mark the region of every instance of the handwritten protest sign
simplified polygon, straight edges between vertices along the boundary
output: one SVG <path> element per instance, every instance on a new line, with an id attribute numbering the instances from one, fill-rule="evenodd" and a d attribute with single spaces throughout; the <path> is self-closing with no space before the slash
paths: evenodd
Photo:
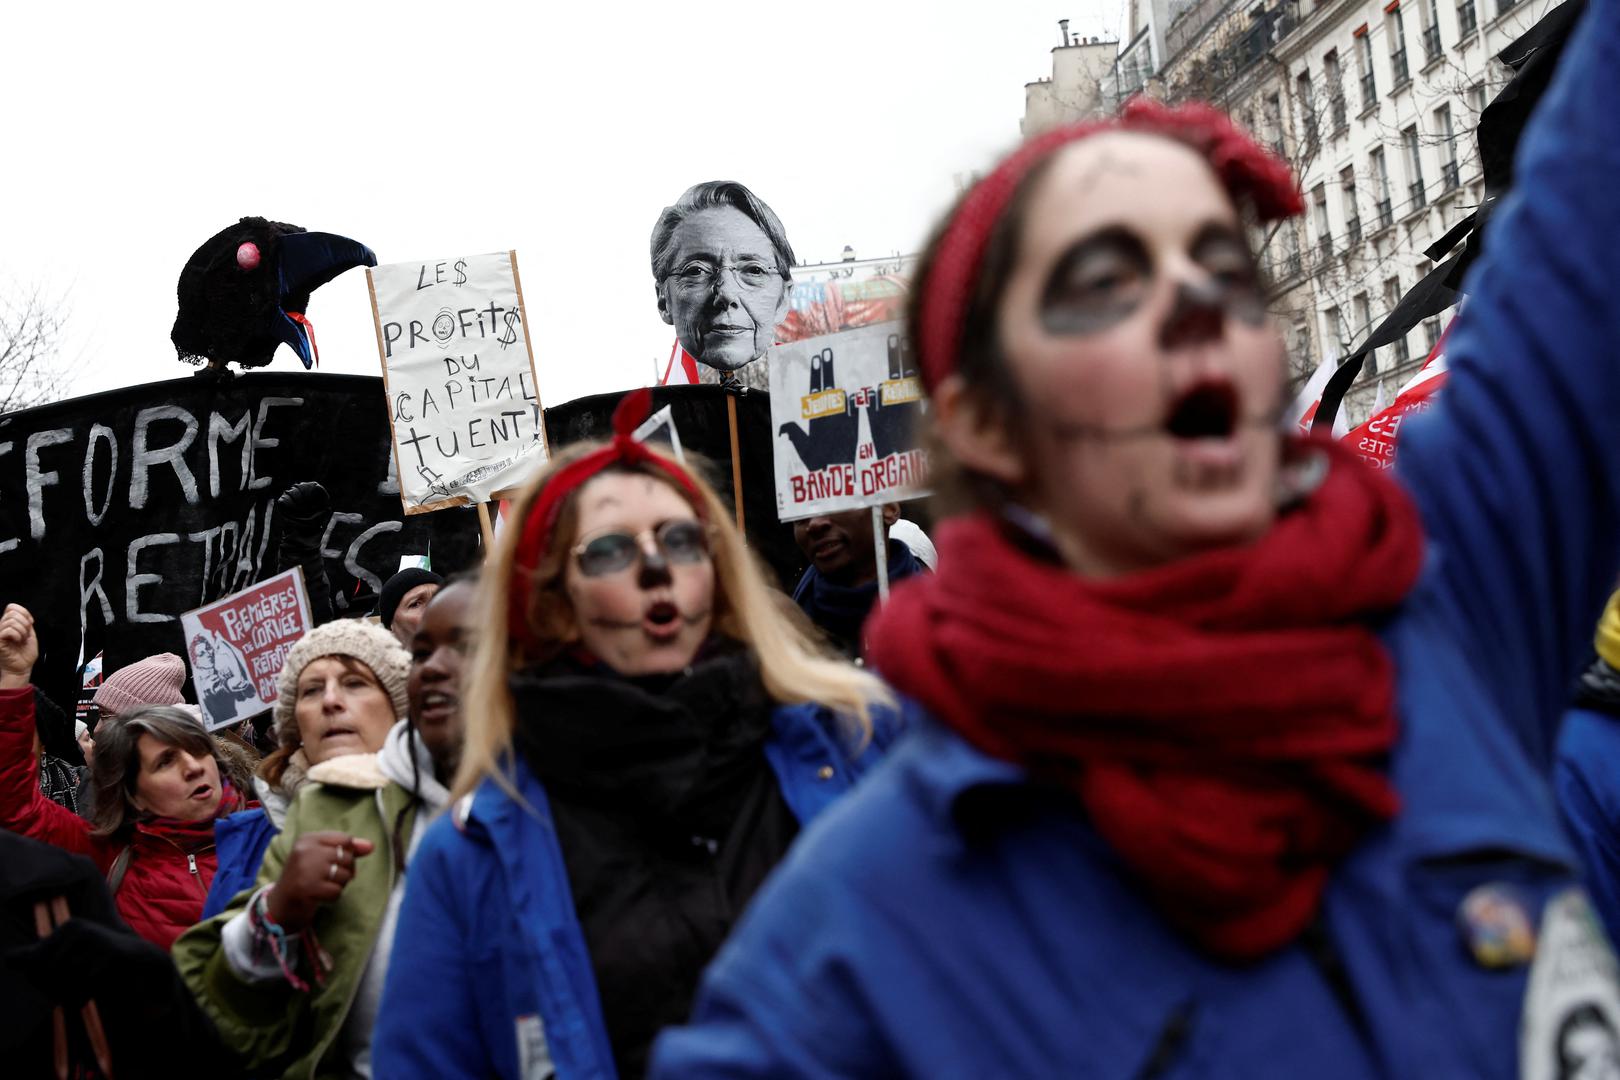
<path id="1" fill-rule="evenodd" d="M 406 515 L 488 501 L 512 491 L 548 453 L 515 251 L 430 261 L 392 264 L 367 270 L 395 447 L 401 497 Z"/>
<path id="2" fill-rule="evenodd" d="M 311 627 L 311 616 L 301 570 L 296 568 L 180 616 L 192 673 L 193 685 L 209 730 L 236 723 L 271 708 L 276 702 L 278 677 L 288 651 Z"/>
<path id="3" fill-rule="evenodd" d="M 915 426 L 923 403 L 920 382 L 901 323 L 888 322 L 781 345 L 770 352 L 772 422 L 777 434 L 774 453 L 778 514 L 785 521 L 928 495 L 926 454 L 916 446 Z"/>

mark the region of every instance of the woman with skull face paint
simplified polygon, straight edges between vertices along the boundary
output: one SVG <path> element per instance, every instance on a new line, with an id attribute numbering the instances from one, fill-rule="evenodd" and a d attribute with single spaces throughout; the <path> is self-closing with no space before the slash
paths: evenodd
<path id="1" fill-rule="evenodd" d="M 902 585 L 868 630 L 869 662 L 931 717 L 849 801 L 801 840 L 707 973 L 691 1025 L 659 1040 L 653 1076 L 1530 1076 L 1557 1062 L 1560 1021 L 1579 1005 L 1620 1016 L 1613 958 L 1593 919 L 1546 783 L 1558 713 L 1620 555 L 1620 445 L 1612 436 L 1620 369 L 1607 360 L 1620 333 L 1617 177 L 1620 172 L 1620 2 L 1595 0 L 1521 146 L 1514 192 L 1498 213 L 1451 346 L 1447 397 L 1403 435 L 1398 484 L 1336 445 L 1281 436 L 1283 347 L 1265 316 L 1244 226 L 1299 212 L 1288 172 L 1208 107 L 1132 103 L 1118 119 L 1060 130 L 1026 144 L 965 195 L 922 261 L 912 323 L 939 449 L 966 511 L 939 530 L 940 573 Z"/>
<path id="2" fill-rule="evenodd" d="M 414 862 L 398 934 L 414 944 L 393 957 L 375 1043 L 380 1076 L 544 1076 L 547 1060 L 559 1078 L 643 1074 L 652 1039 L 661 1027 L 684 1020 L 701 970 L 800 828 L 868 768 L 894 725 L 878 706 L 889 698 L 875 679 L 823 655 L 785 618 L 713 490 L 684 466 L 630 438 L 649 396 L 638 390 L 616 412 L 614 443 L 560 453 L 514 503 L 515 516 L 484 573 L 480 624 L 509 627 L 508 636 L 481 635 L 466 677 L 466 740 L 455 816 L 430 829 Z"/>

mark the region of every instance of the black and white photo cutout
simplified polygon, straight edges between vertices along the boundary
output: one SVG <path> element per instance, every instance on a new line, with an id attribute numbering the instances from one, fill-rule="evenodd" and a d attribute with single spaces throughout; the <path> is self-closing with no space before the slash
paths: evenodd
<path id="1" fill-rule="evenodd" d="M 794 256 L 779 217 L 744 185 L 733 181 L 711 181 L 692 186 L 660 214 L 651 236 L 651 261 L 660 316 L 674 327 L 679 344 L 697 363 L 701 383 L 737 380 L 751 390 L 769 389 L 764 354 L 775 342 L 775 328 L 787 314 Z"/>

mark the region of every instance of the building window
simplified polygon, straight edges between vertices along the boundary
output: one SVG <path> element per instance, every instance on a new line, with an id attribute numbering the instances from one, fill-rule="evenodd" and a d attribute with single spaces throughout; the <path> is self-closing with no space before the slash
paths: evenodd
<path id="1" fill-rule="evenodd" d="M 1442 52 L 1442 45 L 1438 13 L 1438 0 L 1426 0 L 1423 7 L 1424 25 L 1422 38 L 1425 60 L 1425 64 L 1433 63 L 1440 59 Z"/>
<path id="2" fill-rule="evenodd" d="M 1301 71 L 1296 81 L 1296 96 L 1301 115 L 1301 128 L 1304 134 L 1306 145 L 1313 148 L 1318 144 L 1318 123 L 1315 111 L 1314 92 L 1309 71 Z"/>
<path id="3" fill-rule="evenodd" d="M 1357 340 L 1363 340 L 1371 331 L 1371 314 L 1370 301 L 1367 293 L 1363 292 L 1357 294 L 1353 299 L 1354 334 Z"/>
<path id="4" fill-rule="evenodd" d="M 1362 236 L 1362 228 L 1359 209 L 1357 186 L 1353 167 L 1347 167 L 1340 172 L 1341 188 L 1346 226 L 1347 243 L 1353 247 L 1361 242 Z"/>
<path id="5" fill-rule="evenodd" d="M 1324 349 L 1326 358 L 1331 361 L 1336 361 L 1346 353 L 1348 347 L 1343 336 L 1342 318 L 1337 306 L 1328 308 L 1324 315 L 1324 326 L 1325 330 Z"/>
<path id="6" fill-rule="evenodd" d="M 1389 36 L 1391 63 L 1394 89 L 1398 90 L 1411 81 L 1404 31 L 1404 18 L 1401 7 L 1397 4 L 1388 11 L 1386 30 Z"/>
<path id="7" fill-rule="evenodd" d="M 1399 277 L 1395 276 L 1386 280 L 1384 286 L 1385 319 L 1397 308 L 1401 298 L 1401 289 Z M 1401 334 L 1392 344 L 1392 368 L 1407 363 L 1409 358 L 1406 336 Z"/>
<path id="8" fill-rule="evenodd" d="M 1442 330 L 1441 322 L 1438 317 L 1432 317 L 1423 322 L 1425 338 L 1426 355 L 1431 354 L 1439 342 Z"/>
<path id="9" fill-rule="evenodd" d="M 1436 129 L 1441 139 L 1441 147 L 1443 189 L 1448 192 L 1460 187 L 1460 167 L 1457 154 L 1456 137 L 1449 105 L 1441 105 L 1434 113 Z"/>
<path id="10" fill-rule="evenodd" d="M 1478 120 L 1486 106 L 1486 87 L 1483 81 L 1468 88 L 1466 95 L 1467 104 L 1472 114 L 1472 126 L 1477 126 Z"/>
<path id="11" fill-rule="evenodd" d="M 1333 256 L 1333 248 L 1325 184 L 1319 184 L 1313 189 L 1312 202 L 1316 226 L 1318 257 L 1324 263 Z"/>
<path id="12" fill-rule="evenodd" d="M 1458 14 L 1459 38 L 1465 39 L 1474 34 L 1478 26 L 1476 9 L 1474 0 L 1461 0 L 1457 7 Z"/>
<path id="13" fill-rule="evenodd" d="M 1371 42 L 1365 26 L 1357 32 L 1356 43 L 1357 60 L 1362 96 L 1362 107 L 1365 112 L 1377 107 L 1377 93 Z"/>
<path id="14" fill-rule="evenodd" d="M 1280 95 L 1273 92 L 1264 99 L 1262 116 L 1263 114 L 1265 129 L 1263 136 L 1272 152 L 1280 158 L 1286 158 L 1281 115 L 1282 110 Z"/>
<path id="15" fill-rule="evenodd" d="M 1386 158 L 1382 146 L 1373 150 L 1370 155 L 1371 173 L 1373 180 L 1376 199 L 1376 220 L 1378 230 L 1390 227 L 1393 222 L 1392 196 Z"/>
<path id="16" fill-rule="evenodd" d="M 1324 74 L 1325 88 L 1329 96 L 1332 131 L 1336 133 L 1346 129 L 1348 125 L 1348 112 L 1342 80 L 1342 71 L 1337 51 L 1333 49 L 1324 58 Z"/>
<path id="17" fill-rule="evenodd" d="M 1402 142 L 1405 155 L 1408 180 L 1409 209 L 1414 211 L 1423 208 L 1426 204 L 1426 186 L 1423 178 L 1419 136 L 1417 126 L 1413 125 L 1402 131 Z"/>

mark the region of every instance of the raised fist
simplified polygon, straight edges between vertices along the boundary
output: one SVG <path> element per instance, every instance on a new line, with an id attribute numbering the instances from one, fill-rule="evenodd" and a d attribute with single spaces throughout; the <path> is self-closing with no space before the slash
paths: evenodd
<path id="1" fill-rule="evenodd" d="M 14 689 L 29 685 L 33 666 L 37 663 L 39 649 L 32 614 L 19 604 L 8 604 L 0 616 L 0 689 Z"/>

